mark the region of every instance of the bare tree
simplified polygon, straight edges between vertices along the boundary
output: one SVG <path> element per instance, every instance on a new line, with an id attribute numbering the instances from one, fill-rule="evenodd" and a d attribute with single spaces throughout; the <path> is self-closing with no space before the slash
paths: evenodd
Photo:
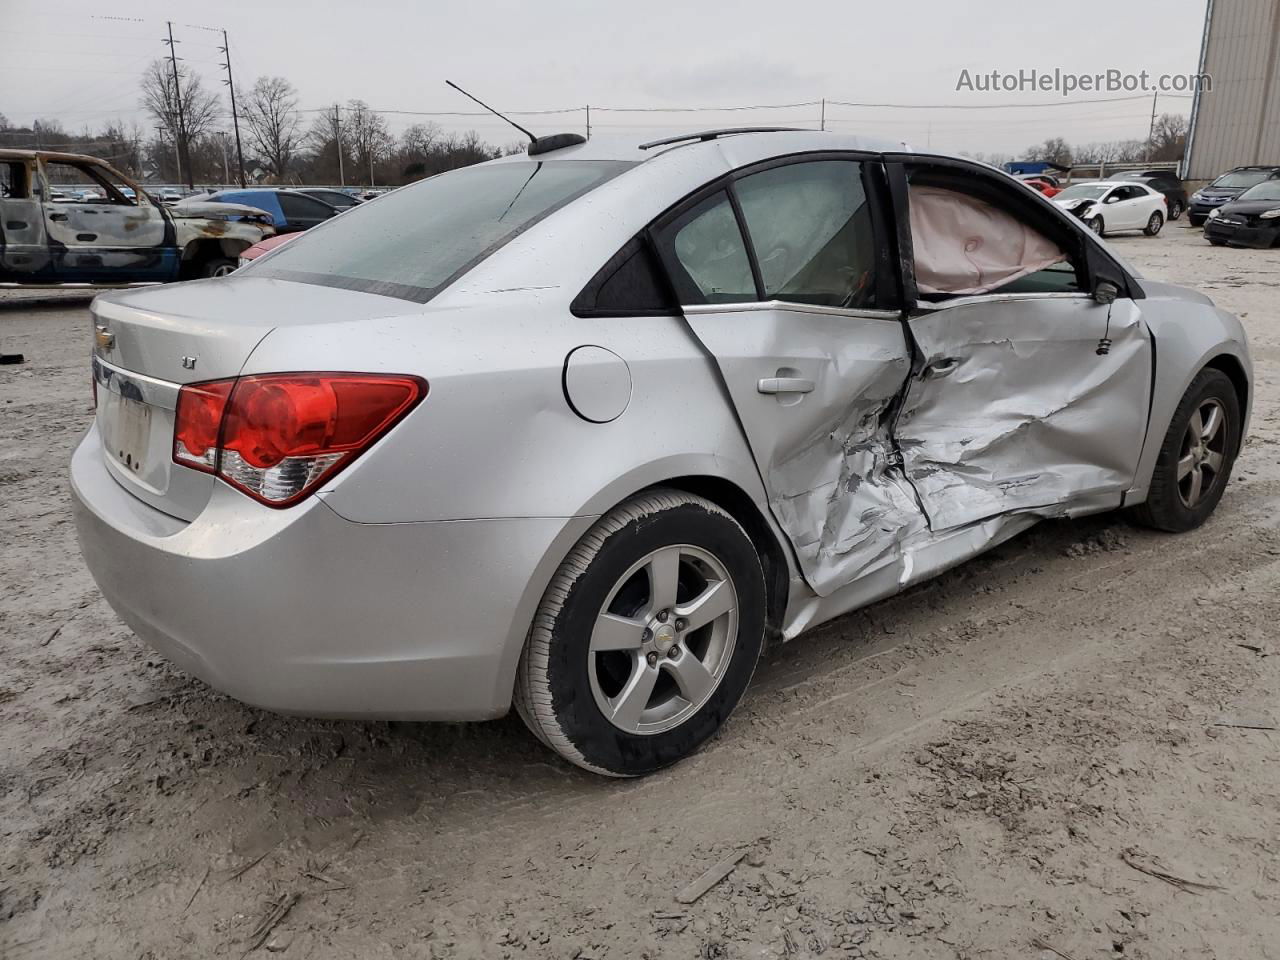
<path id="1" fill-rule="evenodd" d="M 283 179 L 302 139 L 299 117 L 297 91 L 289 81 L 282 77 L 262 77 L 258 78 L 242 104 L 243 115 L 248 125 L 250 144 L 278 181 Z"/>
<path id="2" fill-rule="evenodd" d="M 203 88 L 200 78 L 184 64 L 178 64 L 176 84 L 171 64 L 165 60 L 154 60 L 145 70 L 141 82 L 143 106 L 177 143 L 182 162 L 190 174 L 189 148 L 192 141 L 208 132 L 216 123 L 221 107 L 217 96 Z"/>
<path id="3" fill-rule="evenodd" d="M 441 139 L 440 127 L 433 123 L 420 123 L 411 125 L 401 134 L 400 147 L 401 159 L 409 162 L 422 160 L 431 154 Z"/>
<path id="4" fill-rule="evenodd" d="M 1030 147 L 1025 152 L 1026 159 L 1045 161 L 1070 166 L 1073 160 L 1072 149 L 1062 137 L 1049 138 L 1041 144 Z"/>
<path id="5" fill-rule="evenodd" d="M 10 128 L 10 124 L 7 117 L 4 114 L 0 113 L 0 130 L 6 130 Z"/>
<path id="6" fill-rule="evenodd" d="M 385 119 L 370 108 L 364 101 L 352 100 L 348 102 L 343 123 L 343 137 L 350 144 L 357 164 L 356 178 L 361 179 L 370 175 L 375 163 L 389 153 L 394 142 L 389 133 Z"/>
<path id="7" fill-rule="evenodd" d="M 1182 115 L 1165 113 L 1155 121 L 1148 145 L 1148 158 L 1153 161 L 1173 161 L 1180 160 L 1184 154 L 1188 127 L 1186 118 Z"/>
<path id="8" fill-rule="evenodd" d="M 311 181 L 337 182 L 348 164 L 350 146 L 347 124 L 341 117 L 339 107 L 335 104 L 333 108 L 318 113 L 305 137 L 305 142 L 308 148 Z"/>

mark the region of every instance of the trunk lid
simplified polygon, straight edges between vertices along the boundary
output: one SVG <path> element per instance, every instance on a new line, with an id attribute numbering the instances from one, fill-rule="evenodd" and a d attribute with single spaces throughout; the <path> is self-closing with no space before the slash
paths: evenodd
<path id="1" fill-rule="evenodd" d="M 129 491 L 151 505 L 181 519 L 193 520 L 207 504 L 215 480 L 213 476 L 172 462 L 173 434 L 177 396 L 183 384 L 236 377 L 259 342 L 275 327 L 370 319 L 422 309 L 404 301 L 370 294 L 279 280 L 235 276 L 98 296 L 91 308 L 94 329 L 93 374 L 97 395 L 96 423 L 103 440 L 103 454 L 108 470 Z"/>

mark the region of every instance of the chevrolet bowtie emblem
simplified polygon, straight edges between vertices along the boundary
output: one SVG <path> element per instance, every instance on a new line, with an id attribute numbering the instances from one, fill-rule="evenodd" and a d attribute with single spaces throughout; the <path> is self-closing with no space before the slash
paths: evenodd
<path id="1" fill-rule="evenodd" d="M 115 338 L 114 334 L 109 331 L 106 326 L 100 325 L 95 325 L 95 341 L 97 346 L 103 350 L 109 350 L 113 347 Z"/>

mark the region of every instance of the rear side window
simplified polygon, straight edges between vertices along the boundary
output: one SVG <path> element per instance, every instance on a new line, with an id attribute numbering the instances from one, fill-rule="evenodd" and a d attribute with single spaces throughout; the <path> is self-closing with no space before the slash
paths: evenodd
<path id="1" fill-rule="evenodd" d="M 524 230 L 625 170 L 631 164 L 614 161 L 560 161 L 513 162 L 472 167 L 443 174 L 390 194 L 375 204 L 360 204 L 332 222 L 275 251 L 271 258 L 245 268 L 255 275 L 340 287 L 423 302 Z"/>
<path id="2" fill-rule="evenodd" d="M 749 255 L 728 194 L 722 191 L 710 196 L 681 213 L 658 232 L 657 239 L 668 265 L 671 279 L 680 303 L 692 305 L 749 302 L 757 299 Z"/>
<path id="3" fill-rule="evenodd" d="M 28 196 L 25 164 L 19 161 L 13 162 L 0 162 L 0 199 L 22 199 Z"/>
<path id="4" fill-rule="evenodd" d="M 300 219 L 325 219 L 333 215 L 335 211 L 328 205 L 309 196 L 286 193 L 280 193 L 279 200 L 283 213 L 289 220 Z"/>
<path id="5" fill-rule="evenodd" d="M 735 189 L 758 264 L 765 295 L 769 299 L 846 308 L 875 306 L 878 252 L 874 239 L 872 208 L 863 186 L 860 162 L 832 160 L 789 164 L 744 177 L 736 182 Z"/>

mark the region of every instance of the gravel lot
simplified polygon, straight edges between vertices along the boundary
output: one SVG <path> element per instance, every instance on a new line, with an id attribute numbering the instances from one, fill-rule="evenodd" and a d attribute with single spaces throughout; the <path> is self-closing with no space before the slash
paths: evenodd
<path id="1" fill-rule="evenodd" d="M 0 293 L 0 352 L 25 352 L 27 363 L 0 369 L 0 957 L 127 958 L 282 956 L 289 958 L 577 957 L 1192 958 L 1280 958 L 1280 637 L 1280 426 L 1280 255 L 1210 247 L 1197 232 L 1176 223 L 1158 237 L 1113 240 L 1147 275 L 1200 288 L 1246 319 L 1259 382 L 1248 446 L 1216 517 L 1199 532 L 1177 538 L 1134 528 L 1121 515 L 1046 524 L 935 581 L 828 625 L 769 656 L 733 721 L 698 757 L 641 782 L 607 782 L 564 765 L 536 744 L 515 718 L 479 725 L 343 724 L 273 716 L 230 701 L 149 654 L 103 603 L 78 556 L 64 478 L 70 451 L 91 419 L 85 299 L 34 306 Z M 675 895 L 717 862 L 742 854 L 731 874 L 691 905 Z"/>

